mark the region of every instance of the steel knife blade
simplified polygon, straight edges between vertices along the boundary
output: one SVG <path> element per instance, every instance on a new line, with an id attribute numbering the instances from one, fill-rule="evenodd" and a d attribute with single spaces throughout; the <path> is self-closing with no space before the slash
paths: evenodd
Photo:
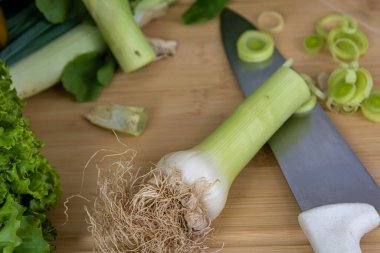
<path id="1" fill-rule="evenodd" d="M 309 239 L 316 253 L 356 253 L 361 252 L 359 242 L 362 235 L 379 225 L 379 216 L 375 208 L 380 211 L 380 189 L 353 151 L 334 126 L 319 104 L 312 112 L 304 116 L 292 116 L 274 135 L 268 142 L 302 211 L 299 217 L 300 225 Z M 236 44 L 239 37 L 245 30 L 258 29 L 244 18 L 229 9 L 225 9 L 221 15 L 221 35 L 227 57 L 244 95 L 248 96 L 279 68 L 284 64 L 285 60 L 276 48 L 270 60 L 260 63 L 247 63 L 240 60 L 238 56 Z"/>

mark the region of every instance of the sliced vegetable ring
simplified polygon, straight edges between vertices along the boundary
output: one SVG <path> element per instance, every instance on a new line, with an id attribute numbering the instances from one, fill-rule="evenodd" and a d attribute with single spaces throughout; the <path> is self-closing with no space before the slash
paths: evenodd
<path id="1" fill-rule="evenodd" d="M 315 53 L 320 52 L 324 45 L 324 37 L 318 34 L 312 34 L 306 37 L 305 38 L 303 44 L 304 50 L 309 53 Z"/>
<path id="2" fill-rule="evenodd" d="M 328 93 L 327 106 L 330 110 L 334 111 L 353 112 L 357 110 L 357 109 L 363 101 L 365 99 L 369 96 L 373 85 L 372 76 L 367 70 L 363 68 L 355 69 L 351 66 L 343 66 L 334 71 L 330 76 L 328 80 Z"/>
<path id="3" fill-rule="evenodd" d="M 367 99 L 363 101 L 363 102 L 361 106 L 361 110 L 364 116 L 368 119 L 374 122 L 380 123 L 380 91 L 373 91 Z"/>
<path id="4" fill-rule="evenodd" d="M 246 62 L 260 62 L 264 61 L 268 59 L 272 56 L 274 49 L 274 43 L 272 37 L 268 34 L 264 32 L 254 30 L 250 30 L 243 33 L 239 38 L 237 43 L 237 47 L 238 55 L 240 59 Z"/>

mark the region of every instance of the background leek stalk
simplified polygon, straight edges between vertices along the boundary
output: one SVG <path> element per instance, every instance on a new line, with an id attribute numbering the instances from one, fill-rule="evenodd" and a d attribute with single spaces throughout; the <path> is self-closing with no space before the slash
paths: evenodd
<path id="1" fill-rule="evenodd" d="M 193 185 L 200 181 L 207 182 L 202 184 L 205 189 L 198 189 L 199 201 L 201 208 L 196 208 L 190 213 L 184 216 L 188 226 L 196 230 L 201 230 L 209 226 L 209 221 L 214 219 L 220 214 L 224 207 L 231 184 L 239 173 L 251 159 L 276 131 L 310 96 L 309 88 L 302 78 L 295 72 L 288 67 L 282 67 L 274 74 L 256 91 L 239 106 L 230 117 L 200 144 L 189 150 L 171 153 L 165 156 L 159 161 L 157 166 L 170 176 L 179 171 L 183 182 L 188 185 Z"/>
<path id="2" fill-rule="evenodd" d="M 23 98 L 31 96 L 48 88 L 59 82 L 61 75 L 66 64 L 79 55 L 93 51 L 102 52 L 107 48 L 97 28 L 93 26 L 85 24 L 81 24 L 62 35 L 45 46 L 10 67 L 10 71 L 13 81 L 13 85 L 16 89 L 19 97 Z"/>
<path id="3" fill-rule="evenodd" d="M 124 0 L 82 0 L 89 12 L 96 22 L 103 37 L 109 46 L 113 54 L 124 72 L 131 72 L 153 61 L 156 57 L 154 52 L 139 27 L 136 23 L 129 5 L 128 1 Z"/>

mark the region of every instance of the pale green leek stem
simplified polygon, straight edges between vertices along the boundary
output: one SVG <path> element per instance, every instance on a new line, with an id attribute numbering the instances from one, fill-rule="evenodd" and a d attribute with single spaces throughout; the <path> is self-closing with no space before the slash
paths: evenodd
<path id="1" fill-rule="evenodd" d="M 66 64 L 82 54 L 95 51 L 98 52 L 103 52 L 106 48 L 105 43 L 96 27 L 86 24 L 80 24 L 35 52 L 12 65 L 10 68 L 10 72 L 13 80 L 13 85 L 16 89 L 17 93 L 20 98 L 24 98 L 29 97 L 46 89 L 59 82 L 61 75 Z"/>
<path id="2" fill-rule="evenodd" d="M 236 109 L 232 115 L 210 135 L 193 149 L 210 153 L 215 160 L 220 170 L 223 170 L 231 184 L 239 173 L 259 150 L 285 121 L 309 98 L 310 94 L 309 88 L 302 78 L 294 71 L 287 67 L 282 67 L 266 81 Z"/>
<path id="3" fill-rule="evenodd" d="M 127 0 L 83 0 L 84 3 L 89 12 L 97 24 L 104 38 L 124 72 L 131 72 L 153 61 L 156 57 L 154 51 L 146 40 L 144 35 L 136 23 Z"/>

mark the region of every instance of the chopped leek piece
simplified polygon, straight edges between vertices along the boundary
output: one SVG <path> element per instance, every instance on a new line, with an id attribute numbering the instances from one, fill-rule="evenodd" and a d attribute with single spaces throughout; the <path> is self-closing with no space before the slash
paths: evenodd
<path id="1" fill-rule="evenodd" d="M 354 33 L 356 32 L 358 28 L 358 24 L 357 20 L 350 16 L 348 16 L 346 15 L 345 17 L 347 21 L 346 25 L 343 27 L 342 28 L 343 31 L 347 33 Z"/>
<path id="2" fill-rule="evenodd" d="M 289 68 L 293 66 L 294 61 L 293 58 L 288 58 L 290 59 L 287 59 L 285 63 L 283 63 L 282 67 L 289 67 Z"/>
<path id="3" fill-rule="evenodd" d="M 284 20 L 283 16 L 279 13 L 275 11 L 264 11 L 260 13 L 257 19 L 258 26 L 260 29 L 261 30 L 271 32 L 278 32 L 282 30 L 284 26 Z M 268 25 L 265 20 L 267 19 L 273 19 L 275 20 L 275 24 L 273 25 Z"/>
<path id="4" fill-rule="evenodd" d="M 353 33 L 346 33 L 343 29 L 335 28 L 330 31 L 327 37 L 327 40 L 330 50 L 335 50 L 336 55 L 339 57 L 339 54 L 344 55 L 340 58 L 344 59 L 351 60 L 353 59 L 352 55 L 357 55 L 356 48 L 353 53 L 353 48 L 352 44 L 356 45 L 359 51 L 359 56 L 363 55 L 368 49 L 369 45 L 367 36 L 359 30 L 357 30 Z M 334 45 L 338 46 L 333 49 L 330 49 Z M 341 43 L 344 41 L 346 43 Z M 337 44 L 341 44 L 340 46 Z"/>
<path id="5" fill-rule="evenodd" d="M 319 89 L 316 85 L 315 81 L 308 75 L 304 73 L 300 73 L 301 76 L 304 80 L 308 86 L 310 90 L 310 92 L 320 99 L 324 100 L 326 97 L 325 93 Z"/>
<path id="6" fill-rule="evenodd" d="M 366 99 L 369 95 L 373 85 L 372 76 L 366 69 L 362 68 L 356 69 L 356 65 L 350 64 L 352 65 L 344 65 L 339 68 L 333 72 L 330 76 L 328 80 L 328 95 L 327 106 L 330 110 L 334 111 L 338 111 L 351 112 L 356 111 L 364 99 Z"/>
<path id="7" fill-rule="evenodd" d="M 309 53 L 315 53 L 320 52 L 324 45 L 324 38 L 322 35 L 316 34 L 312 34 L 304 38 L 303 46 L 304 50 Z"/>
<path id="8" fill-rule="evenodd" d="M 354 33 L 357 29 L 357 24 L 356 20 L 351 17 L 348 16 L 340 13 L 334 13 L 327 15 L 318 20 L 316 26 L 317 33 L 321 35 L 326 37 L 331 29 L 338 28 L 339 30 L 343 30 L 346 32 L 350 33 Z"/>
<path id="9" fill-rule="evenodd" d="M 318 74 L 317 79 L 317 86 L 323 93 L 327 93 L 327 89 L 328 83 L 329 74 L 325 72 L 322 72 Z"/>
<path id="10" fill-rule="evenodd" d="M 85 116 L 90 122 L 101 127 L 133 135 L 134 136 L 138 136 L 142 134 L 146 126 L 148 120 L 148 116 L 146 111 L 143 107 L 126 106 L 115 104 L 108 104 L 104 105 L 99 105 L 92 108 L 90 112 Z"/>
<path id="11" fill-rule="evenodd" d="M 360 56 L 360 51 L 357 45 L 351 39 L 345 38 L 341 38 L 329 44 L 330 50 L 331 53 L 334 58 L 335 59 L 340 62 L 340 60 L 353 60 L 357 61 Z"/>
<path id="12" fill-rule="evenodd" d="M 374 122 L 380 123 L 380 91 L 373 91 L 367 99 L 363 101 L 363 103 L 361 105 L 361 110 L 364 116 L 368 119 Z"/>
<path id="13" fill-rule="evenodd" d="M 243 33 L 239 38 L 237 44 L 237 48 L 238 54 L 240 59 L 247 62 L 260 62 L 264 61 L 268 59 L 272 56 L 274 49 L 274 43 L 272 37 L 267 33 L 254 30 L 250 30 Z"/>
<path id="14" fill-rule="evenodd" d="M 312 111 L 316 105 L 317 103 L 317 98 L 315 94 L 311 94 L 309 98 L 305 103 L 300 106 L 295 113 L 297 115 L 304 115 Z"/>

